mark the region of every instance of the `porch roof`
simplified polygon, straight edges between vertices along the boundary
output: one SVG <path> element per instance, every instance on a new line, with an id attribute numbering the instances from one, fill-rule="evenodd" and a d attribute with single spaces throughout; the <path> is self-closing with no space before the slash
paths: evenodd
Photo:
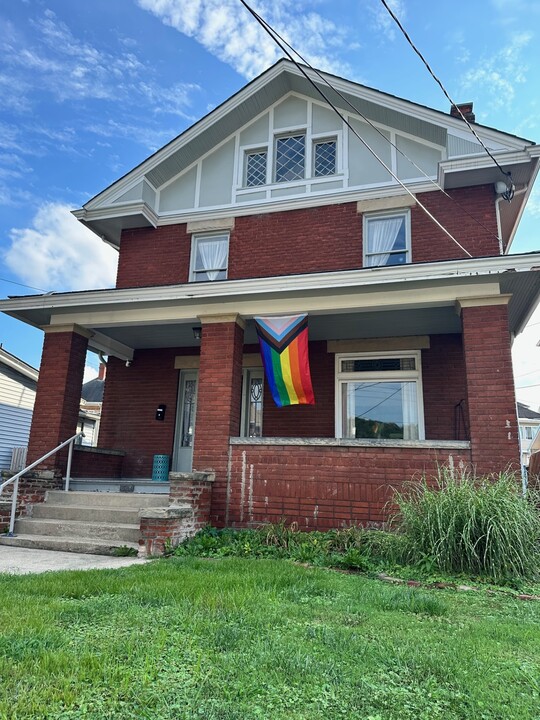
<path id="1" fill-rule="evenodd" d="M 78 324 L 90 332 L 89 348 L 128 359 L 132 357 L 134 349 L 165 347 L 196 346 L 191 329 L 200 316 L 237 313 L 247 319 L 246 342 L 255 342 L 252 320 L 253 316 L 301 312 L 310 313 L 310 339 L 345 339 L 353 337 L 378 337 L 461 332 L 461 325 L 454 306 L 457 299 L 510 295 L 509 309 L 510 331 L 517 334 L 523 329 L 540 297 L 540 253 L 415 264 L 404 266 L 367 268 L 347 271 L 127 289 L 100 290 L 15 297 L 0 302 L 0 310 L 29 324 L 40 327 Z"/>

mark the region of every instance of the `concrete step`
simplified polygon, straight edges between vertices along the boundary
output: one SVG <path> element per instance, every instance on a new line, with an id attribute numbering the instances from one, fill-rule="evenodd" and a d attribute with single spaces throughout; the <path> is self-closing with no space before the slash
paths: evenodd
<path id="1" fill-rule="evenodd" d="M 156 482 L 149 479 L 87 478 L 72 478 L 70 482 L 70 491 L 84 491 L 106 493 L 112 492 L 115 493 L 122 492 L 130 494 L 168 494 L 170 487 L 169 482 Z"/>
<path id="2" fill-rule="evenodd" d="M 32 515 L 32 519 L 55 519 L 60 521 L 69 520 L 88 522 L 107 523 L 105 522 L 139 525 L 139 508 L 113 508 L 77 505 L 54 505 L 48 502 L 33 504 Z"/>
<path id="3" fill-rule="evenodd" d="M 84 507 L 102 507 L 128 509 L 140 509 L 148 507 L 166 507 L 169 502 L 169 495 L 133 493 L 121 493 L 79 492 L 53 490 L 47 492 L 46 502 L 56 505 L 64 505 Z"/>
<path id="4" fill-rule="evenodd" d="M 133 550 L 138 550 L 138 544 L 131 542 L 119 542 L 110 540 L 91 538 L 66 538 L 43 535 L 33 535 L 19 534 L 14 537 L 9 537 L 5 535 L 0 535 L 0 545 L 28 548 L 55 550 L 67 552 L 72 552 L 102 555 L 116 555 L 119 548 L 129 548 Z"/>
<path id="5" fill-rule="evenodd" d="M 15 522 L 14 534 L 52 536 L 64 538 L 72 537 L 91 540 L 95 539 L 106 540 L 123 543 L 127 542 L 138 543 L 140 532 L 139 524 L 105 523 L 93 523 L 71 520 L 21 518 Z"/>

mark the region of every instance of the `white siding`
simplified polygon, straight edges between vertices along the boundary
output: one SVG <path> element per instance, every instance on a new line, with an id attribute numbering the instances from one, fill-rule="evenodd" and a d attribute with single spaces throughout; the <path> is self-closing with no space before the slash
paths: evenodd
<path id="1" fill-rule="evenodd" d="M 36 390 L 36 382 L 22 375 L 11 368 L 0 363 L 0 404 L 19 408 L 23 408 L 32 410 L 34 406 Z"/>
<path id="2" fill-rule="evenodd" d="M 10 405 L 0 404 L 0 470 L 7 470 L 10 468 L 12 448 L 27 446 L 28 442 L 32 417 L 32 410 L 27 408 L 8 406 Z"/>

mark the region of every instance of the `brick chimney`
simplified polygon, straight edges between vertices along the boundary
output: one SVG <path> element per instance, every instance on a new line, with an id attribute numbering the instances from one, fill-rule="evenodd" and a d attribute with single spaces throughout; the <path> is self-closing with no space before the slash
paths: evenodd
<path id="1" fill-rule="evenodd" d="M 467 120 L 471 123 L 475 123 L 475 115 L 473 111 L 473 102 L 469 102 L 451 106 L 450 113 L 451 116 L 462 120 L 459 110 Z"/>
<path id="2" fill-rule="evenodd" d="M 100 361 L 98 373 L 98 378 L 99 380 L 103 380 L 105 379 L 106 371 L 106 367 L 105 363 L 101 362 Z"/>

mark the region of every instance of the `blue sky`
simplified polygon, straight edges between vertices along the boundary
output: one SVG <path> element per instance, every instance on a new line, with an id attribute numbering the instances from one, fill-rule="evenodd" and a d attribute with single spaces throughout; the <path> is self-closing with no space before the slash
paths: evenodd
<path id="1" fill-rule="evenodd" d="M 115 253 L 72 218 L 70 213 L 243 86 L 281 56 L 237 0 L 93 0 L 92 4 L 67 0 L 13 0 L 0 8 L 0 296 L 27 294 L 32 290 L 11 283 L 22 283 L 47 291 L 113 286 L 115 273 Z M 432 4 L 423 0 L 393 0 L 392 5 L 456 102 L 474 101 L 477 121 L 540 142 L 540 42 L 540 2 L 536 0 L 458 0 Z M 394 25 L 379 0 L 296 0 L 260 0 L 252 5 L 317 67 L 434 108 L 449 111 L 447 100 Z M 530 327 L 515 343 L 514 360 L 518 386 L 536 386 L 519 390 L 519 399 L 540 406 L 540 347 L 540 313 L 534 314 Z M 7 350 L 38 367 L 43 334 L 1 315 L 0 341 Z M 514 243 L 515 253 L 539 249 L 540 193 L 535 190 Z"/>

